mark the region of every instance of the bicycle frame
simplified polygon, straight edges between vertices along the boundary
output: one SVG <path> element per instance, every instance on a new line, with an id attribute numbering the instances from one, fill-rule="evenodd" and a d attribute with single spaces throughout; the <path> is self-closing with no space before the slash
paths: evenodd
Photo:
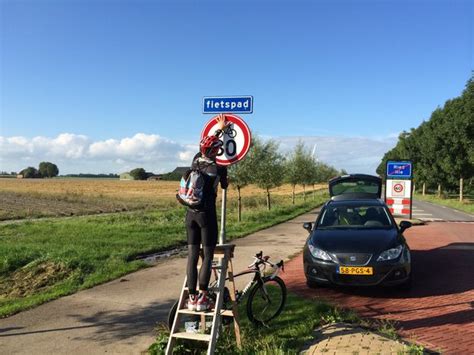
<path id="1" fill-rule="evenodd" d="M 248 266 L 248 269 L 233 275 L 234 278 L 253 273 L 254 275 L 253 279 L 246 285 L 242 291 L 236 293 L 236 302 L 239 303 L 242 299 L 252 287 L 254 285 L 257 283 L 261 283 L 266 296 L 268 295 L 262 275 L 265 271 L 267 264 L 276 270 L 269 276 L 272 280 L 279 272 L 284 269 L 283 264 L 283 260 L 276 264 L 274 264 L 268 261 L 269 257 L 268 256 L 262 257 L 262 251 L 256 255 L 254 263 Z M 214 285 L 217 281 L 218 271 L 219 270 L 213 269 L 216 281 L 213 282 Z M 259 267 L 263 264 L 263 270 Z M 226 281 L 230 280 L 227 276 Z"/>

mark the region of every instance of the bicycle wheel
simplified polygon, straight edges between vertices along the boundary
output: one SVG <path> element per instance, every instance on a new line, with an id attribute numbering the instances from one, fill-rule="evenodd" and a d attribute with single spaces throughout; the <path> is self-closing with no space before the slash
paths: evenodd
<path id="1" fill-rule="evenodd" d="M 276 276 L 275 278 L 265 277 L 263 279 L 263 283 L 258 283 L 254 285 L 250 292 L 247 303 L 247 314 L 250 321 L 256 325 L 264 325 L 271 320 L 278 316 L 281 312 L 285 304 L 287 291 L 283 280 Z"/>
<path id="2" fill-rule="evenodd" d="M 177 300 L 173 305 L 170 310 L 168 314 L 168 326 L 170 330 L 171 330 L 174 320 L 175 316 L 178 306 L 179 300 Z"/>

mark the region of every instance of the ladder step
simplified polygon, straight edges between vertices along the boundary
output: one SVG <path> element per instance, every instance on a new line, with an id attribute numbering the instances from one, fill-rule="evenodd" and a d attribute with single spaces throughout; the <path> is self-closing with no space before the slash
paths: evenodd
<path id="1" fill-rule="evenodd" d="M 194 311 L 186 309 L 181 309 L 177 311 L 179 312 L 177 313 L 184 314 L 196 315 L 213 316 L 214 314 L 214 310 L 206 311 Z M 231 310 L 224 310 L 220 312 L 220 315 L 225 316 L 232 316 L 233 318 L 233 311 Z"/>
<path id="2" fill-rule="evenodd" d="M 214 314 L 214 310 L 206 311 L 196 311 L 185 309 L 181 309 L 177 311 L 179 312 L 177 313 L 184 314 L 198 315 L 213 316 Z"/>
<path id="3" fill-rule="evenodd" d="M 214 252 L 214 255 L 217 255 L 222 254 L 228 251 L 232 253 L 234 253 L 233 252 L 235 248 L 235 244 L 219 244 L 221 245 L 216 245 Z"/>
<path id="4" fill-rule="evenodd" d="M 210 334 L 195 333 L 179 332 L 171 335 L 172 337 L 177 338 L 186 339 L 190 339 L 200 341 L 210 342 L 211 338 Z"/>
<path id="5" fill-rule="evenodd" d="M 233 311 L 231 310 L 224 310 L 223 312 L 222 310 L 220 314 L 223 316 L 229 316 L 234 317 Z"/>

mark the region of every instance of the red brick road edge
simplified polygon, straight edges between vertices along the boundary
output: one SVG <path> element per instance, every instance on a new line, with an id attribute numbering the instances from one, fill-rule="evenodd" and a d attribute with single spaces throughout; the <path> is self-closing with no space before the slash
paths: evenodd
<path id="1" fill-rule="evenodd" d="M 306 280 L 304 275 L 302 253 L 290 261 L 285 266 L 285 272 L 282 276 L 289 290 L 305 298 L 320 298 L 340 307 L 354 309 L 362 318 L 394 320 L 399 333 L 404 339 L 422 344 L 429 349 L 449 354 L 465 354 L 474 353 L 474 224 L 464 223 L 432 223 L 407 230 L 405 235 L 412 250 L 414 285 L 411 291 L 404 291 L 392 288 L 342 288 L 334 287 L 311 289 L 306 286 Z"/>

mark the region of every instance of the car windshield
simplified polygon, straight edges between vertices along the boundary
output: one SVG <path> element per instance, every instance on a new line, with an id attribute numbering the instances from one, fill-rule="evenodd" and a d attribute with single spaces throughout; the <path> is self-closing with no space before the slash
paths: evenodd
<path id="1" fill-rule="evenodd" d="M 378 194 L 379 190 L 379 184 L 372 181 L 359 180 L 357 181 L 345 181 L 339 182 L 332 187 L 332 191 L 335 196 L 343 194 L 352 193 L 365 193 Z"/>
<path id="2" fill-rule="evenodd" d="M 323 229 L 342 228 L 386 228 L 392 226 L 391 220 L 388 215 L 387 211 L 381 206 L 353 205 L 348 206 L 340 205 L 335 206 L 328 206 L 324 211 L 319 222 L 318 227 Z"/>

